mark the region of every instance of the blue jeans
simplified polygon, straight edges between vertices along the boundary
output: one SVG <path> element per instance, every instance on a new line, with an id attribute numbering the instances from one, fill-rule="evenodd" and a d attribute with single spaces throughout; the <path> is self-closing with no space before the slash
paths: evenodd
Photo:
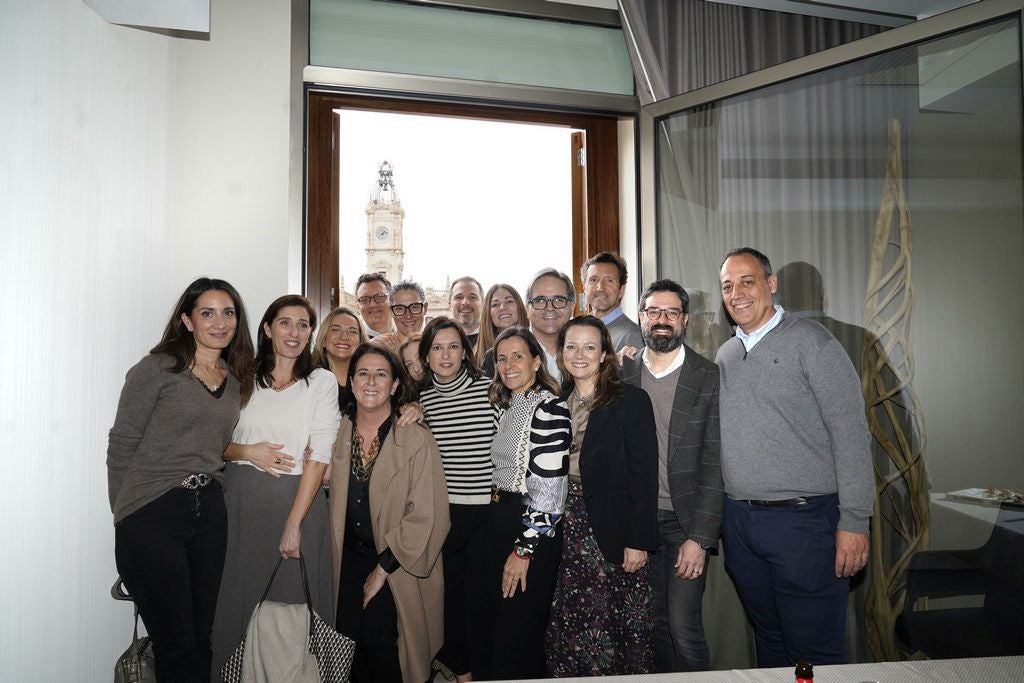
<path id="1" fill-rule="evenodd" d="M 817 664 L 845 663 L 845 620 L 849 580 L 835 577 L 835 536 L 839 515 L 837 494 L 808 498 L 808 504 L 797 507 L 760 507 L 726 498 L 722 529 L 726 568 L 734 581 L 748 616 L 754 628 L 758 667 L 792 666 L 797 660 Z"/>
<path id="2" fill-rule="evenodd" d="M 134 600 L 153 643 L 157 678 L 163 683 L 182 681 L 211 681 L 211 631 L 225 557 L 227 521 L 222 491 L 216 483 L 196 490 L 176 488 L 125 517 L 115 525 L 115 556 L 117 569 Z"/>
<path id="3" fill-rule="evenodd" d="M 675 565 L 679 549 L 687 538 L 673 511 L 658 510 L 659 537 L 657 550 L 649 560 L 653 594 L 654 629 L 654 671 L 658 673 L 685 671 L 702 671 L 710 669 L 710 658 L 702 621 L 702 602 L 705 583 L 706 571 L 702 572 L 698 579 L 690 580 L 677 577 Z"/>

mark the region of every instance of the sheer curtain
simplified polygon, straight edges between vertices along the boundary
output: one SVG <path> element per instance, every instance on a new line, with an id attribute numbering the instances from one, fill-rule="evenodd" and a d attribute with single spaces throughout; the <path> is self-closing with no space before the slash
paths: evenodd
<path id="1" fill-rule="evenodd" d="M 878 26 L 694 0 L 618 0 L 641 103 L 646 104 L 732 78 L 877 33 L 884 29 Z"/>

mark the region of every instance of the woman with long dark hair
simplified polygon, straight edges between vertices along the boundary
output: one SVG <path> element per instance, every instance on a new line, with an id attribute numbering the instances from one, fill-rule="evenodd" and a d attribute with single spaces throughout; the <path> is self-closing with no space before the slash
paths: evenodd
<path id="1" fill-rule="evenodd" d="M 491 502 L 487 509 L 486 594 L 493 597 L 486 606 L 489 619 L 485 656 L 487 678 L 505 679 L 545 677 L 544 639 L 562 544 L 559 524 L 563 513 L 567 488 L 566 476 L 571 424 L 567 406 L 557 395 L 557 387 L 546 371 L 542 347 L 530 331 L 515 325 L 498 336 L 495 347 L 496 374 L 489 391 L 492 402 L 502 411 L 491 449 L 493 468 Z"/>
<path id="2" fill-rule="evenodd" d="M 227 526 L 222 487 L 224 481 L 222 456 L 241 407 L 252 391 L 252 347 L 244 307 L 236 290 L 224 280 L 201 278 L 191 283 L 179 298 L 159 344 L 127 373 L 113 426 L 110 430 L 107 457 L 109 497 L 115 525 L 115 556 L 118 571 L 135 602 L 154 646 L 156 674 L 161 681 L 210 681 L 211 671 L 211 628 L 224 563 Z"/>
<path id="3" fill-rule="evenodd" d="M 489 502 L 493 468 L 490 451 L 497 424 L 497 410 L 489 400 L 490 379 L 478 368 L 467 336 L 459 323 L 448 317 L 438 317 L 426 325 L 419 347 L 419 356 L 427 372 L 420 399 L 425 418 L 438 445 L 446 479 L 451 527 L 443 548 L 445 588 L 445 641 L 437 659 L 453 672 L 459 683 L 472 680 L 479 648 L 474 646 L 479 634 L 487 586 L 483 581 L 483 557 L 486 545 L 486 513 Z"/>
<path id="4" fill-rule="evenodd" d="M 246 626 L 275 565 L 277 557 L 298 557 L 300 547 L 307 568 L 313 607 L 321 616 L 331 614 L 330 558 L 327 551 L 327 497 L 320 485 L 331 457 L 340 419 L 337 382 L 331 371 L 313 365 L 310 342 L 317 320 L 309 301 L 298 295 L 285 295 L 271 303 L 259 324 L 253 396 L 243 409 L 223 458 L 230 460 L 226 468 L 226 499 L 229 520 L 228 549 L 214 629 L 214 665 L 218 671 L 245 634 Z M 297 563 L 285 562 L 273 584 L 269 600 L 297 604 L 306 602 Z"/>
<path id="5" fill-rule="evenodd" d="M 449 528 L 447 493 L 437 446 L 429 430 L 416 423 L 403 426 L 398 422 L 399 408 L 409 397 L 408 380 L 395 354 L 383 347 L 365 343 L 358 348 L 350 362 L 349 377 L 355 409 L 342 420 L 333 462 L 334 481 L 330 498 L 331 542 L 337 629 L 357 643 L 351 676 L 354 681 L 427 681 L 431 673 L 431 663 L 443 641 L 443 570 L 440 552 Z"/>
<path id="6" fill-rule="evenodd" d="M 658 450 L 653 408 L 646 392 L 621 381 L 610 333 L 601 320 L 588 314 L 571 319 L 559 332 L 557 361 L 563 377 L 562 396 L 567 401 L 572 419 L 572 443 L 569 454 L 568 491 L 563 531 L 563 549 L 546 642 L 548 673 L 560 677 L 635 675 L 650 672 L 653 655 L 651 591 L 646 556 L 657 546 Z"/>

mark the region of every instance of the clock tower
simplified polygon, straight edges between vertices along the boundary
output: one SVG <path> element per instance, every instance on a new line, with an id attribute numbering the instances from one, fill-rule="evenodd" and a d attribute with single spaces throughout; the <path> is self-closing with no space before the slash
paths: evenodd
<path id="1" fill-rule="evenodd" d="M 404 262 L 403 235 L 402 235 L 404 215 L 394 182 L 392 168 L 389 162 L 385 161 L 379 167 L 378 179 L 370 194 L 370 199 L 366 208 L 367 224 L 366 272 L 383 273 L 387 279 L 393 283 L 402 279 Z"/>

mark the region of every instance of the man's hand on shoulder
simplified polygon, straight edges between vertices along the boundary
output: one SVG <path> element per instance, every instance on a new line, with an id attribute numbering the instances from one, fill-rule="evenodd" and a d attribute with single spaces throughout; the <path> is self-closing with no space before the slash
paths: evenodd
<path id="1" fill-rule="evenodd" d="M 842 578 L 848 578 L 860 571 L 867 564 L 869 553 L 869 535 L 841 530 L 836 530 L 836 548 L 835 571 L 836 576 Z"/>

